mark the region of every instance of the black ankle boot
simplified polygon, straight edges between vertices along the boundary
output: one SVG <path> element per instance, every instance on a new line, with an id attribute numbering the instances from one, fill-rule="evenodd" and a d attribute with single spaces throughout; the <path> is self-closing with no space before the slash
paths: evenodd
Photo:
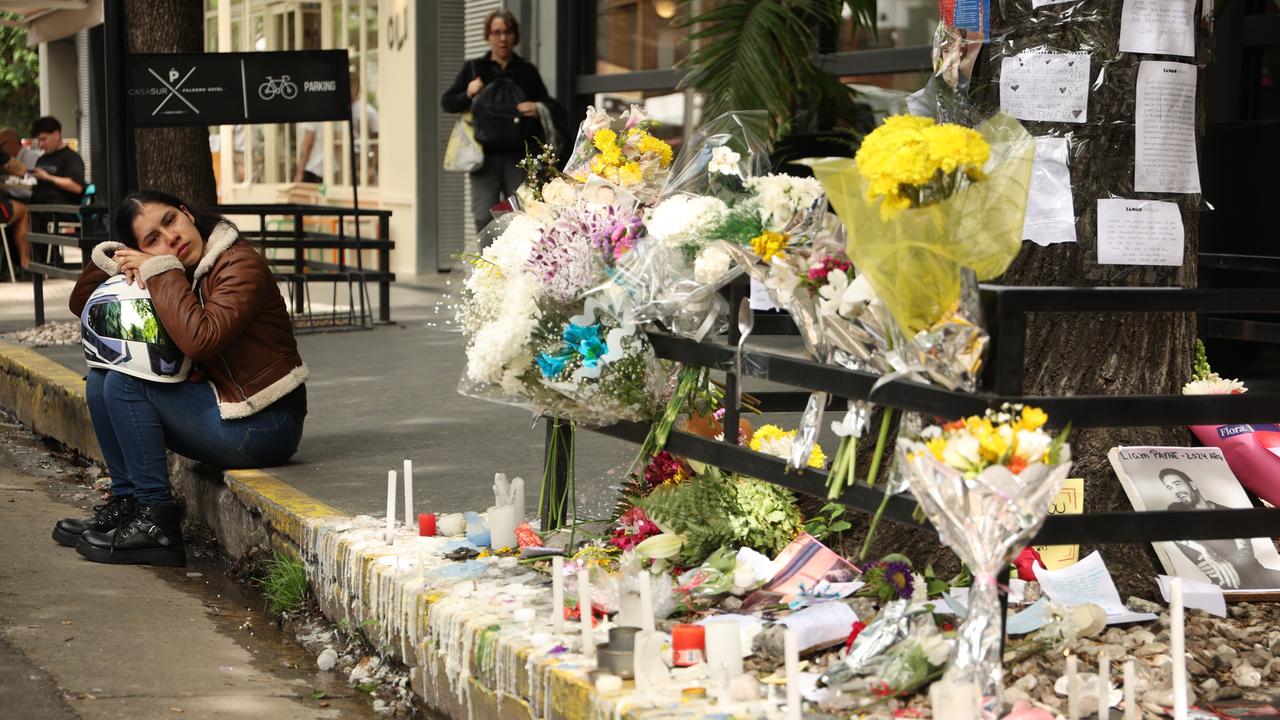
<path id="1" fill-rule="evenodd" d="M 96 562 L 118 564 L 185 565 L 186 559 L 181 529 L 181 514 L 178 505 L 172 504 L 140 505 L 137 513 L 133 518 L 116 529 L 105 533 L 86 531 L 76 545 L 77 552 L 87 559 Z"/>
<path id="2" fill-rule="evenodd" d="M 93 516 L 85 518 L 65 518 L 57 521 L 51 537 L 60 544 L 69 547 L 74 547 L 84 532 L 89 531 L 104 533 L 115 529 L 129 520 L 137 511 L 137 503 L 131 494 L 121 496 L 112 496 L 105 504 L 95 506 Z"/>

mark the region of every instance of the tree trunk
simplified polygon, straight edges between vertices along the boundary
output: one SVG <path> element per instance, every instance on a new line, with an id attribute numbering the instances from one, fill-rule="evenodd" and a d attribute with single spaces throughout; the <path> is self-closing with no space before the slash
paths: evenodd
<path id="1" fill-rule="evenodd" d="M 1208 61 L 1209 31 L 1197 26 L 1197 59 L 1120 53 L 1118 49 L 1123 0 L 1096 0 L 1086 9 L 1076 3 L 1031 8 L 1030 0 L 992 0 L 991 42 L 980 54 L 971 89 L 984 116 L 999 108 L 998 86 L 1001 57 L 1039 48 L 1053 52 L 1086 51 L 1091 55 L 1091 89 L 1086 124 L 1023 122 L 1031 134 L 1071 137 L 1070 163 L 1079 242 L 1042 247 L 1028 242 L 1004 276 L 995 282 L 1008 286 L 1143 287 L 1196 287 L 1199 196 L 1135 193 L 1134 186 L 1136 77 L 1142 60 L 1163 59 L 1204 65 Z M 1194 314 L 1065 314 L 1029 314 L 1027 324 L 1024 395 L 1084 395 L 1177 394 L 1190 377 L 1196 331 Z M 1182 267 L 1100 265 L 1097 261 L 1096 212 L 1098 198 L 1151 198 L 1180 204 L 1186 235 Z M 1133 510 L 1107 460 L 1108 449 L 1120 445 L 1188 445 L 1191 437 L 1184 427 L 1126 427 L 1078 429 L 1072 433 L 1074 476 L 1085 478 L 1086 512 Z M 1122 595 L 1152 596 L 1158 564 L 1149 544 L 1081 547 L 1082 555 L 1101 549 Z M 869 559 L 887 552 L 906 552 L 920 568 L 927 562 L 936 562 L 941 577 L 954 566 L 954 558 L 931 537 L 894 523 L 882 523 Z M 865 521 L 857 522 L 846 541 L 864 535 Z M 1203 108 L 1196 121 L 1203 128 Z"/>
<path id="2" fill-rule="evenodd" d="M 207 129 L 203 127 L 180 127 L 176 128 L 135 128 L 137 179 L 140 188 L 161 190 L 182 198 L 198 206 L 214 205 L 217 201 L 217 190 L 214 176 Z M 199 0 L 123 0 L 127 19 L 128 49 L 129 53 L 198 53 L 204 51 L 204 24 L 203 3 Z"/>
<path id="3" fill-rule="evenodd" d="M 1087 124 L 1025 123 L 1032 135 L 1071 135 L 1070 163 L 1079 242 L 1042 247 L 1029 243 L 999 282 L 1013 286 L 1049 285 L 1085 287 L 1196 287 L 1199 196 L 1137 193 L 1134 189 L 1136 85 L 1139 66 L 1145 60 L 1173 58 L 1118 52 L 1123 0 L 1096 0 L 1093 17 L 1083 17 L 1064 4 L 1036 9 L 1039 24 L 1026 23 L 1032 12 L 1029 0 L 1004 0 L 992 4 L 992 34 L 1006 43 L 989 47 L 1010 54 L 1044 46 L 1055 51 L 1090 50 L 1092 65 Z M 1027 395 L 1090 395 L 1178 394 L 1190 378 L 1197 322 L 1194 314 L 1071 314 L 1028 315 L 1024 391 Z M 1186 234 L 1181 267 L 1099 265 L 1097 250 L 1097 200 L 1101 198 L 1150 198 L 1179 204 Z M 1085 512 L 1133 510 L 1106 456 L 1110 448 L 1121 445 L 1189 445 L 1191 437 L 1185 427 L 1121 427 L 1080 429 L 1072 434 L 1074 476 L 1085 478 Z M 1122 594 L 1152 595 L 1158 566 L 1150 544 L 1099 546 Z M 988 110 L 998 109 L 999 57 L 988 56 L 979 71 L 981 79 L 989 81 L 984 93 Z M 1197 26 L 1198 58 L 1175 58 L 1203 66 L 1208 60 L 1208 30 Z M 1203 127 L 1202 104 L 1196 122 Z M 1083 546 L 1082 557 L 1096 548 Z M 1203 82 L 1197 92 L 1203 98 Z"/>

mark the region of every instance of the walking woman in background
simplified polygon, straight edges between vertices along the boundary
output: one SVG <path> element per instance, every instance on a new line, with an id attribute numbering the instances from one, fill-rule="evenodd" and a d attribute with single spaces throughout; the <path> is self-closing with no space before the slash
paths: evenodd
<path id="1" fill-rule="evenodd" d="M 480 231 L 491 219 L 490 209 L 504 198 L 512 196 L 524 179 L 524 172 L 516 165 L 525 155 L 526 145 L 535 149 L 544 136 L 543 123 L 539 118 L 539 104 L 549 101 L 548 93 L 536 67 L 513 51 L 519 40 L 519 26 L 513 14 L 505 10 L 495 10 L 484 18 L 484 36 L 491 49 L 484 55 L 466 62 L 450 88 L 441 97 L 441 107 L 447 113 L 462 113 L 475 109 L 474 126 L 477 140 L 484 148 L 484 163 L 470 174 L 472 212 L 476 231 Z"/>

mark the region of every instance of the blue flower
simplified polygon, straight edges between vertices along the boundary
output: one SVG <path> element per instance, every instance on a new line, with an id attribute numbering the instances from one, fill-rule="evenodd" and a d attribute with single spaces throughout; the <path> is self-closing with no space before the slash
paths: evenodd
<path id="1" fill-rule="evenodd" d="M 552 355 L 543 351 L 538 357 L 536 361 L 544 377 L 549 379 L 557 377 L 564 372 L 568 360 L 570 356 L 567 354 Z"/>
<path id="2" fill-rule="evenodd" d="M 596 367 L 600 362 L 601 357 L 608 351 L 607 345 L 598 337 L 583 339 L 575 350 L 583 357 L 583 366 L 592 368 Z"/>
<path id="3" fill-rule="evenodd" d="M 598 322 L 588 326 L 583 326 L 570 323 L 565 326 L 562 337 L 567 348 L 578 348 L 584 341 L 591 340 L 599 341 L 601 338 L 601 327 Z"/>

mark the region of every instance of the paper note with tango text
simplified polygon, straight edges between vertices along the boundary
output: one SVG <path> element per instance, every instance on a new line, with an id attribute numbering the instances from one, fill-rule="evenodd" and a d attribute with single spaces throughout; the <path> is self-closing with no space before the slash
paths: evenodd
<path id="1" fill-rule="evenodd" d="M 1049 515 L 1070 514 L 1083 514 L 1083 506 L 1084 482 L 1082 478 L 1068 478 L 1049 508 Z M 1052 546 L 1035 546 L 1035 550 L 1040 553 L 1044 566 L 1050 570 L 1059 570 L 1073 564 L 1079 560 L 1079 545 L 1054 545 Z"/>

